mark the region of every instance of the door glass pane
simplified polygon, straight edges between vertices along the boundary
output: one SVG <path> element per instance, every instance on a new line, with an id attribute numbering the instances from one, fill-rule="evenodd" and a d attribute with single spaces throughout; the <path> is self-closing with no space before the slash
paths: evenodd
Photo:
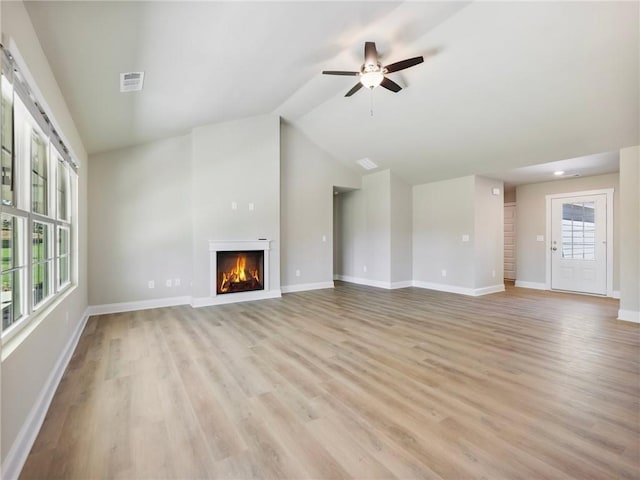
<path id="1" fill-rule="evenodd" d="M 568 259 L 595 260 L 595 202 L 575 202 L 562 204 L 562 258 Z"/>

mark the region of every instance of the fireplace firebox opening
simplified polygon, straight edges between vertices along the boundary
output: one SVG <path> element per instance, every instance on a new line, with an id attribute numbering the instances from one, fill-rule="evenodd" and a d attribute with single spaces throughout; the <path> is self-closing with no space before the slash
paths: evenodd
<path id="1" fill-rule="evenodd" d="M 217 294 L 221 294 L 259 290 L 264 290 L 264 250 L 255 250 L 253 251 L 218 251 L 216 254 L 216 290 Z"/>

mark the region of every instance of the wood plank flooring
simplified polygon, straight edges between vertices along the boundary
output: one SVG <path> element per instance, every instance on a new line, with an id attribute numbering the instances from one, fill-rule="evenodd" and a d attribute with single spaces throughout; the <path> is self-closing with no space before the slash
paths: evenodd
<path id="1" fill-rule="evenodd" d="M 21 475 L 21 479 L 158 479 L 162 478 L 307 479 L 476 479 L 640 479 L 640 326 L 614 320 L 619 302 L 610 299 L 510 288 L 504 293 L 475 298 L 411 288 L 389 291 L 339 283 L 335 289 L 284 295 L 281 299 L 197 309 L 178 307 L 92 317 L 87 325 Z"/>

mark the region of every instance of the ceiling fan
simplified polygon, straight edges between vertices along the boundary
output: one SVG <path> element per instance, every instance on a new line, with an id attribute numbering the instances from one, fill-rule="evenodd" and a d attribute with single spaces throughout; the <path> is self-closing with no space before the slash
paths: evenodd
<path id="1" fill-rule="evenodd" d="M 414 66 L 423 62 L 424 60 L 423 56 L 419 56 L 393 63 L 383 67 L 378 58 L 378 53 L 376 49 L 375 42 L 365 42 L 364 53 L 364 62 L 359 71 L 322 71 L 323 74 L 331 75 L 352 76 L 360 76 L 360 81 L 344 95 L 348 97 L 354 94 L 364 86 L 372 90 L 379 85 L 393 92 L 399 92 L 402 88 L 400 85 L 386 77 L 387 74 L 399 71 Z"/>

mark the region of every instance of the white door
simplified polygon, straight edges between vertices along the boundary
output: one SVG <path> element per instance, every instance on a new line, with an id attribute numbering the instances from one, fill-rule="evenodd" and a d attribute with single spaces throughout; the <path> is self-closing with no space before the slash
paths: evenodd
<path id="1" fill-rule="evenodd" d="M 551 211 L 551 289 L 606 295 L 607 291 L 607 250 L 606 246 L 607 234 L 607 221 L 606 194 L 599 194 L 578 197 L 552 198 Z"/>
<path id="2" fill-rule="evenodd" d="M 516 208 L 515 204 L 505 204 L 504 209 L 504 279 L 516 280 Z"/>

